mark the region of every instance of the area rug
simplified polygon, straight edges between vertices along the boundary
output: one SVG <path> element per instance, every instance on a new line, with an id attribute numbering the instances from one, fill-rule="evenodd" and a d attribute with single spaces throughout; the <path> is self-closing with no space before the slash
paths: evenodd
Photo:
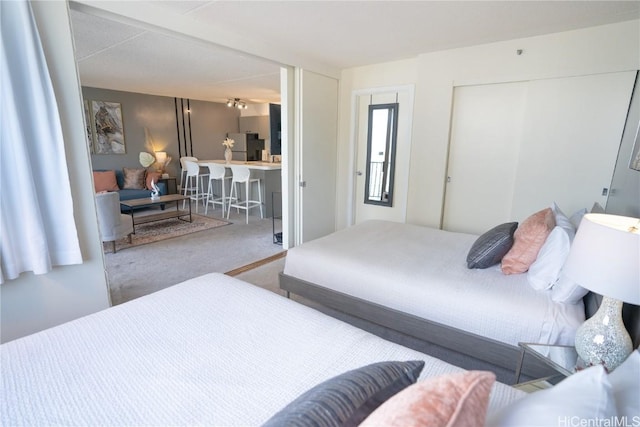
<path id="1" fill-rule="evenodd" d="M 215 228 L 230 224 L 230 222 L 222 220 L 194 214 L 192 214 L 192 222 L 183 221 L 176 218 L 171 218 L 153 222 L 137 225 L 135 228 L 136 232 L 132 236 L 132 241 L 130 244 L 127 237 L 116 241 L 116 251 L 168 239 Z M 103 242 L 105 254 L 111 253 L 113 247 L 111 242 Z"/>

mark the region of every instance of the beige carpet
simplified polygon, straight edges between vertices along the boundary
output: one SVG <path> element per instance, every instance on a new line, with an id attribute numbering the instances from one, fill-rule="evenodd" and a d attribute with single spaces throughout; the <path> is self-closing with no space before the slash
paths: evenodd
<path id="1" fill-rule="evenodd" d="M 228 225 L 228 221 L 192 214 L 192 223 L 174 218 L 136 225 L 136 232 L 132 237 L 131 244 L 126 237 L 116 241 L 116 252 L 125 249 L 150 243 L 182 236 L 193 233 Z M 113 246 L 111 242 L 106 242 L 104 245 L 105 254 L 111 254 Z"/>

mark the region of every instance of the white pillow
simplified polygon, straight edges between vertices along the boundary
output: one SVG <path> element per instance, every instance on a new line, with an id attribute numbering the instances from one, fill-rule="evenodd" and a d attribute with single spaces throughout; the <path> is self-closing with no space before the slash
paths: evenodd
<path id="1" fill-rule="evenodd" d="M 594 420 L 609 419 L 616 416 L 616 408 L 611 385 L 605 370 L 602 366 L 593 366 L 570 376 L 552 388 L 534 392 L 515 402 L 502 408 L 487 418 L 486 426 L 537 426 L 586 425 Z"/>
<path id="2" fill-rule="evenodd" d="M 551 208 L 554 214 L 554 218 L 557 226 L 562 227 L 566 231 L 570 238 L 571 242 L 575 236 L 577 226 L 576 228 L 571 221 L 562 211 L 559 207 L 556 202 L 553 202 Z"/>
<path id="3" fill-rule="evenodd" d="M 533 289 L 538 290 L 545 290 L 550 288 L 558 281 L 561 270 L 568 256 L 571 244 L 571 239 L 569 234 L 565 228 L 557 224 L 546 239 L 538 254 L 536 259 L 529 268 L 527 275 L 528 282 Z"/>
<path id="4" fill-rule="evenodd" d="M 553 286 L 551 292 L 551 297 L 553 301 L 563 303 L 572 304 L 576 304 L 590 291 L 578 285 L 575 281 L 564 274 L 561 269 L 558 280 Z"/>
<path id="5" fill-rule="evenodd" d="M 618 417 L 627 417 L 629 423 L 631 423 L 634 416 L 636 420 L 640 421 L 640 352 L 636 349 L 630 356 L 609 375 L 609 380 L 612 386 L 613 394 L 616 403 L 617 413 Z"/>
<path id="6" fill-rule="evenodd" d="M 576 211 L 569 219 L 572 224 L 575 228 L 577 230 L 584 215 L 588 212 L 586 208 L 583 208 L 583 209 Z"/>

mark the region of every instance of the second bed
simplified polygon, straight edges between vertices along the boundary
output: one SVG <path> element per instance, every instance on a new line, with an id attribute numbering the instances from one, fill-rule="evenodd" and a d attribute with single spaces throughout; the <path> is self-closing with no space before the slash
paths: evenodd
<path id="1" fill-rule="evenodd" d="M 504 275 L 498 265 L 485 269 L 468 269 L 465 256 L 478 236 L 395 222 L 371 220 L 289 249 L 280 286 L 286 291 L 298 294 L 344 312 L 507 368 L 512 370 L 519 353 L 518 342 L 572 345 L 577 327 L 585 320 L 584 304 L 565 304 L 554 302 L 549 292 L 536 291 L 528 285 L 526 274 Z"/>

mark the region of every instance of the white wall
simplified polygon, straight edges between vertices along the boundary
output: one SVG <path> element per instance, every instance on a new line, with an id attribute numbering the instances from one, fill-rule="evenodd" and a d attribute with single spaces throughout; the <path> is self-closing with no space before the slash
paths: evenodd
<path id="1" fill-rule="evenodd" d="M 31 2 L 43 43 L 60 111 L 74 207 L 74 213 L 84 264 L 75 266 L 57 267 L 50 273 L 45 275 L 22 274 L 18 279 L 7 282 L 0 287 L 1 305 L 1 341 L 6 342 L 106 308 L 110 306 L 104 263 L 98 231 L 94 198 L 93 183 L 87 178 L 91 176 L 90 161 L 85 139 L 80 87 L 76 68 L 66 1 L 48 2 Z"/>
<path id="2" fill-rule="evenodd" d="M 640 68 L 640 20 L 542 36 L 425 54 L 413 59 L 346 70 L 342 74 L 340 102 L 339 165 L 339 183 L 346 183 L 350 173 L 349 120 L 348 101 L 353 90 L 392 85 L 415 83 L 416 88 L 407 218 L 408 222 L 433 226 L 439 226 L 442 212 L 452 105 L 453 87 L 463 85 L 519 81 L 633 70 Z M 349 197 L 346 185 L 339 185 L 338 228 L 346 227 Z M 523 50 L 522 56 L 515 53 L 519 49 Z"/>
<path id="3" fill-rule="evenodd" d="M 264 104 L 248 104 L 246 109 L 239 110 L 241 117 L 262 116 L 269 116 L 269 103 Z"/>

